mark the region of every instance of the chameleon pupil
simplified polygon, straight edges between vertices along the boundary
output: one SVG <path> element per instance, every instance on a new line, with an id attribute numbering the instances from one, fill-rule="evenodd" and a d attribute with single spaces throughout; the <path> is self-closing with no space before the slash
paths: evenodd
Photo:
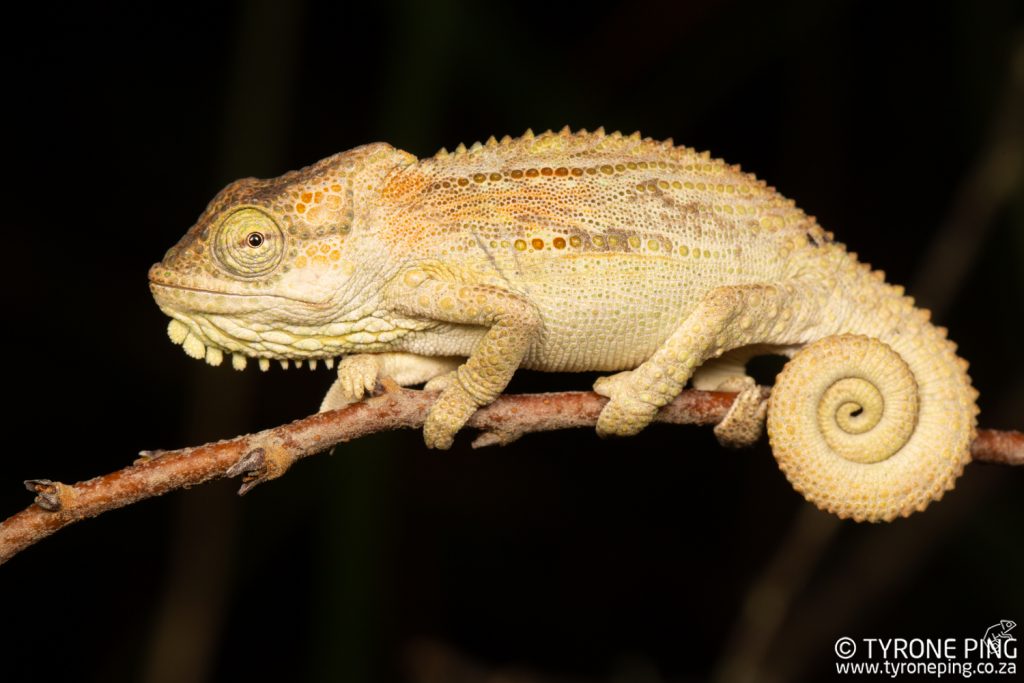
<path id="1" fill-rule="evenodd" d="M 257 232 L 252 232 L 247 237 L 247 242 L 250 247 L 257 248 L 261 246 L 264 242 L 264 237 L 261 233 Z"/>

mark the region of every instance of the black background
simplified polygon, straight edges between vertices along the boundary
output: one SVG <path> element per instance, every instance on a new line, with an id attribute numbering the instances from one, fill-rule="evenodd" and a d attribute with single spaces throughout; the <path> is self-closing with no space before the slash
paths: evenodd
<path id="1" fill-rule="evenodd" d="M 75 4 L 4 17 L 5 179 L 0 224 L 5 243 L 3 331 L 6 399 L 0 517 L 31 502 L 20 481 L 37 476 L 73 482 L 119 468 L 142 449 L 196 444 L 282 423 L 313 411 L 330 382 L 328 371 L 235 372 L 190 360 L 165 337 L 166 320 L 150 300 L 145 271 L 181 236 L 216 191 L 238 176 L 272 176 L 359 144 L 382 139 L 420 156 L 486 137 L 572 125 L 668 137 L 744 165 L 793 198 L 851 248 L 932 309 L 970 362 L 985 427 L 1022 428 L 1024 384 L 1020 369 L 1024 200 L 1020 168 L 1024 42 L 1019 2 L 940 2 L 898 12 L 895 3 L 646 2 L 597 5 L 416 2 L 344 3 L 178 3 L 92 7 Z M 833 670 L 838 636 L 979 636 L 999 618 L 1024 623 L 1024 471 L 973 464 L 946 500 L 909 519 L 878 526 L 837 523 L 792 492 L 764 444 L 737 454 L 719 449 L 709 429 L 654 427 L 630 441 L 603 442 L 587 431 L 529 437 L 511 447 L 473 452 L 465 435 L 448 453 L 426 452 L 417 432 L 378 435 L 300 463 L 282 479 L 238 499 L 236 482 L 218 482 L 133 506 L 66 529 L 0 567 L 0 609 L 7 634 L 0 642 L 0 680 L 59 679 L 157 681 L 271 678 L 359 681 L 476 681 L 503 674 L 522 681 L 820 680 Z M 514 389 L 585 388 L 593 377 L 520 374 Z"/>

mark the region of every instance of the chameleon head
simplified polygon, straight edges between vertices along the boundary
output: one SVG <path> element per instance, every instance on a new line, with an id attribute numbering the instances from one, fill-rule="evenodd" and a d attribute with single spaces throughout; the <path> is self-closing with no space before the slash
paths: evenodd
<path id="1" fill-rule="evenodd" d="M 218 366 L 229 352 L 235 369 L 245 368 L 247 358 L 256 357 L 265 370 L 270 359 L 298 361 L 331 358 L 373 341 L 373 332 L 386 333 L 374 320 L 377 293 L 366 285 L 381 269 L 381 250 L 374 237 L 374 217 L 369 209 L 374 202 L 361 201 L 366 193 L 375 191 L 388 172 L 415 159 L 381 142 L 335 155 L 303 169 L 268 180 L 249 178 L 231 183 L 214 198 L 193 227 L 149 272 L 150 288 L 158 305 L 171 319 L 168 335 L 190 355 Z"/>

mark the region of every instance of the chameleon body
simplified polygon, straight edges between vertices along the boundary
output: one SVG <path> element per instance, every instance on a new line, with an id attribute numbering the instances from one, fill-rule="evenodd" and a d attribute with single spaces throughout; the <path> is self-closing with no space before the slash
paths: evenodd
<path id="1" fill-rule="evenodd" d="M 596 426 L 601 435 L 635 435 L 690 382 L 698 388 L 743 388 L 719 439 L 736 444 L 757 439 L 763 414 L 743 365 L 752 355 L 769 352 L 790 356 L 768 403 L 767 424 L 772 450 L 791 483 L 818 507 L 859 520 L 887 520 L 919 510 L 952 487 L 968 460 L 976 421 L 975 392 L 954 346 L 899 287 L 887 284 L 790 201 L 751 175 L 701 152 L 648 138 L 566 130 L 489 141 L 421 160 L 383 143 L 368 144 L 275 179 L 240 179 L 219 193 L 189 232 L 150 271 L 150 287 L 161 309 L 172 318 L 168 335 L 189 354 L 218 366 L 228 353 L 238 370 L 254 357 L 261 365 L 342 360 L 323 409 L 360 399 L 382 377 L 443 390 L 423 426 L 427 446 L 445 448 L 476 409 L 496 399 L 519 367 L 548 371 L 617 371 L 597 382 L 594 390 L 610 398 Z"/>

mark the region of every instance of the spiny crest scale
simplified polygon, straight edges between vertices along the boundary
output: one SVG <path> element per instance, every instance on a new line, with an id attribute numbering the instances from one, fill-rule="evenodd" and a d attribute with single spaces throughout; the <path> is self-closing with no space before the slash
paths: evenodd
<path id="1" fill-rule="evenodd" d="M 529 128 L 520 137 L 514 138 L 506 134 L 499 141 L 493 134 L 483 143 L 477 141 L 468 147 L 460 142 L 451 153 L 443 147 L 431 157 L 440 160 L 452 157 L 476 158 L 484 152 L 494 153 L 504 149 L 511 150 L 519 149 L 529 153 L 545 153 L 559 151 L 578 153 L 592 150 L 608 153 L 641 153 L 645 150 L 666 152 L 676 158 L 697 153 L 692 148 L 676 146 L 672 138 L 659 141 L 643 136 L 638 130 L 626 136 L 619 131 L 607 134 L 602 126 L 592 131 L 582 128 L 574 132 L 568 125 L 556 132 L 549 129 L 537 135 Z M 701 152 L 700 159 L 711 160 L 709 152 Z M 725 166 L 740 173 L 739 165 Z M 725 163 L 718 159 L 714 159 L 716 163 Z"/>

